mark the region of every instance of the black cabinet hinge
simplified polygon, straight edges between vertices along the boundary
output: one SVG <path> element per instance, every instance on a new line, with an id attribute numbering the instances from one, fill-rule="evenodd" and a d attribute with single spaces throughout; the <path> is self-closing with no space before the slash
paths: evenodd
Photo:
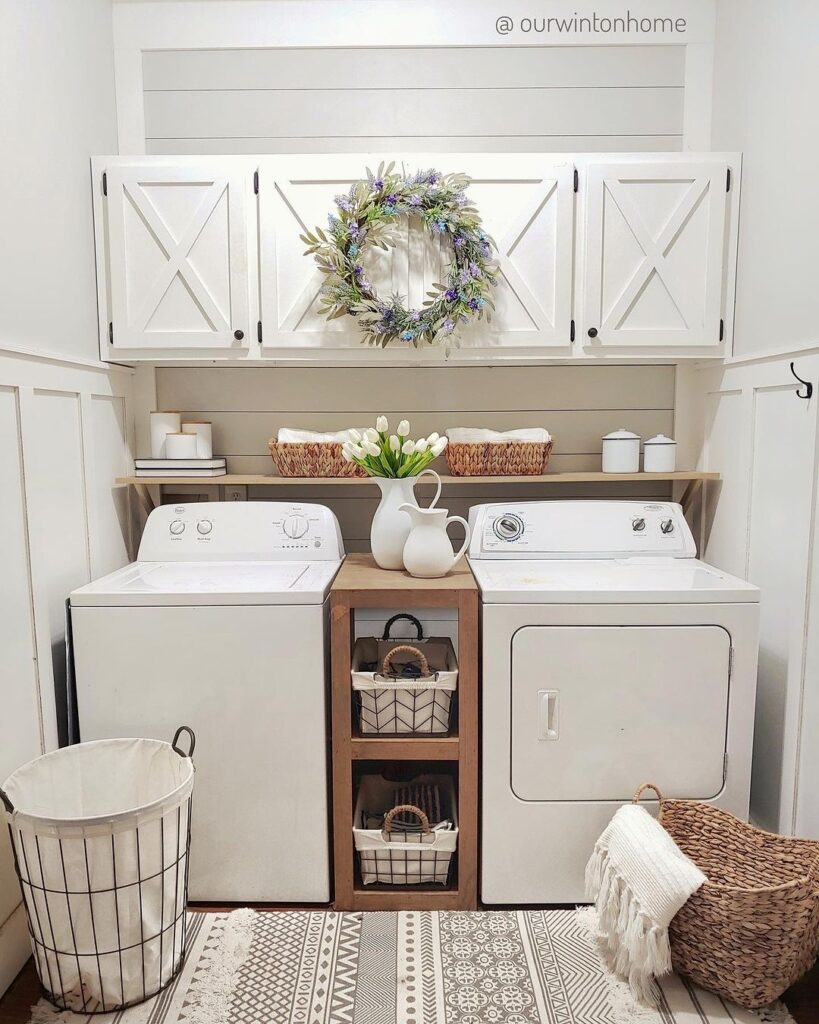
<path id="1" fill-rule="evenodd" d="M 113 323 L 109 321 L 108 328 L 108 335 L 109 342 L 112 346 L 114 341 L 113 328 Z"/>
<path id="2" fill-rule="evenodd" d="M 719 342 L 723 341 L 724 337 L 724 319 L 720 318 L 719 335 Z"/>
<path id="3" fill-rule="evenodd" d="M 260 319 L 257 323 L 257 341 L 260 346 L 263 342 L 262 323 Z"/>
<path id="4" fill-rule="evenodd" d="M 577 168 L 574 168 L 573 175 L 573 190 L 576 194 L 579 189 L 579 176 Z"/>
<path id="5" fill-rule="evenodd" d="M 255 169 L 253 177 L 253 183 L 254 193 L 258 195 L 259 193 L 259 171 Z"/>
<path id="6" fill-rule="evenodd" d="M 576 329 L 575 321 L 573 318 L 570 322 L 570 341 L 573 342 L 575 341 Z"/>
<path id="7" fill-rule="evenodd" d="M 727 168 L 726 183 L 726 192 L 730 192 L 731 188 L 732 176 L 730 167 Z"/>
<path id="8" fill-rule="evenodd" d="M 103 196 L 107 196 L 108 192 L 107 189 L 107 173 L 103 171 L 102 178 L 102 192 Z"/>

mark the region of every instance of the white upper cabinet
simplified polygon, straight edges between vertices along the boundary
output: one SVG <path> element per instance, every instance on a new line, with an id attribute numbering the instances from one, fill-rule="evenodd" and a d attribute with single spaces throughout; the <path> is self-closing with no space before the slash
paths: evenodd
<path id="1" fill-rule="evenodd" d="M 246 173 L 230 163 L 217 161 L 191 162 L 180 160 L 161 166 L 145 161 L 110 166 L 105 172 L 105 224 L 109 257 L 107 267 L 109 356 L 128 350 L 149 358 L 177 349 L 194 356 L 215 349 L 230 355 L 247 348 L 249 331 L 246 190 Z"/>
<path id="2" fill-rule="evenodd" d="M 444 157 L 414 154 L 403 162 L 408 172 L 430 167 L 446 171 L 464 171 L 473 179 L 467 192 L 480 212 L 485 230 L 496 242 L 500 276 L 492 297 L 496 307 L 491 323 L 477 321 L 464 329 L 458 355 L 489 359 L 493 350 L 524 353 L 561 347 L 567 355 L 571 346 L 574 176 L 571 162 L 552 163 L 549 157 L 520 154 L 509 156 L 448 154 Z M 355 319 L 346 316 L 328 322 L 317 313 L 319 293 L 324 281 L 312 258 L 303 256 L 304 246 L 298 235 L 326 226 L 328 214 L 335 212 L 334 197 L 365 176 L 367 166 L 376 167 L 380 158 L 373 156 L 309 156 L 270 158 L 260 162 L 259 192 L 260 286 L 263 350 L 298 350 L 331 357 L 364 355 Z M 400 294 L 411 308 L 420 308 L 432 283 L 443 281 L 451 258 L 450 242 L 425 231 L 418 218 L 405 221 L 401 244 L 387 252 L 376 249 L 366 252 L 368 278 L 380 295 Z M 394 344 L 375 356 L 380 359 L 414 356 L 413 349 Z M 431 354 L 428 349 L 416 353 L 422 358 Z"/>
<path id="3" fill-rule="evenodd" d="M 705 162 L 688 159 L 675 161 L 590 162 L 585 169 L 585 245 L 582 310 L 583 343 L 591 352 L 596 348 L 646 348 L 684 353 L 693 348 L 719 348 L 724 336 L 723 296 L 724 292 L 728 185 L 728 164 L 721 160 Z"/>
<path id="4" fill-rule="evenodd" d="M 699 358 L 730 353 L 741 159 L 731 154 L 413 154 L 395 162 L 408 173 L 427 168 L 470 175 L 469 194 L 497 248 L 498 277 L 492 319 L 465 324 L 451 361 L 488 362 L 541 359 Z M 93 161 L 101 349 L 103 360 L 289 360 L 310 363 L 444 363 L 442 349 L 394 342 L 384 349 L 363 345 L 356 319 L 345 315 L 328 322 L 318 313 L 323 277 L 299 236 L 326 225 L 337 197 L 382 161 L 380 154 L 98 158 Z M 400 242 L 388 252 L 374 247 L 362 253 L 363 266 L 378 295 L 398 294 L 410 308 L 421 308 L 433 283 L 444 282 L 452 254 L 448 237 L 431 235 L 415 217 L 402 222 Z"/>

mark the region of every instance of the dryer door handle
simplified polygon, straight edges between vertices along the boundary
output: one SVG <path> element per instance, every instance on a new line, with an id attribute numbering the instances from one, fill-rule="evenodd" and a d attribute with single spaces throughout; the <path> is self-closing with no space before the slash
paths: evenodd
<path id="1" fill-rule="evenodd" d="M 539 690 L 538 695 L 538 739 L 551 741 L 559 739 L 559 691 L 553 690 Z"/>

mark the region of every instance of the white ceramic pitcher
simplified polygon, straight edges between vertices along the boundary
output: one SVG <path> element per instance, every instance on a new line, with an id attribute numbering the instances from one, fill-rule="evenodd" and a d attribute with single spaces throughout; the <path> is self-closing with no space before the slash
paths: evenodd
<path id="1" fill-rule="evenodd" d="M 399 570 L 404 567 L 402 553 L 412 525 L 410 517 L 406 514 L 405 507 L 417 507 L 414 492 L 415 483 L 425 475 L 433 475 L 438 485 L 430 507 L 436 504 L 441 492 L 441 480 L 433 469 L 426 469 L 416 476 L 401 478 L 372 477 L 381 490 L 381 500 L 373 518 L 371 529 L 371 550 L 375 561 L 382 569 Z"/>
<path id="2" fill-rule="evenodd" d="M 470 529 L 466 520 L 459 516 L 448 516 L 448 510 L 434 507 L 422 508 L 408 503 L 399 507 L 410 517 L 412 527 L 403 550 L 404 566 L 412 576 L 424 578 L 435 578 L 445 576 L 465 552 L 470 540 Z M 465 531 L 464 543 L 457 553 L 453 553 L 452 544 L 446 530 L 451 523 L 461 523 Z"/>

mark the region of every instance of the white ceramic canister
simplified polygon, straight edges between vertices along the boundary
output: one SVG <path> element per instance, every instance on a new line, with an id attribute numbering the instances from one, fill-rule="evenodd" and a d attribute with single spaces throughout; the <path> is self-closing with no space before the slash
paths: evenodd
<path id="1" fill-rule="evenodd" d="M 672 439 L 660 434 L 645 441 L 644 446 L 644 452 L 643 467 L 645 472 L 666 473 L 674 472 L 676 464 L 676 442 Z"/>
<path id="2" fill-rule="evenodd" d="M 178 433 L 181 429 L 181 418 L 179 412 L 171 412 L 155 411 L 150 413 L 150 423 L 151 457 L 157 459 L 168 458 L 166 450 L 166 436 L 170 433 Z"/>
<path id="3" fill-rule="evenodd" d="M 203 421 L 190 421 L 181 423 L 181 428 L 182 432 L 194 435 L 197 439 L 196 444 L 197 458 L 204 459 L 211 459 L 213 456 L 212 433 L 212 426 L 211 422 Z"/>
<path id="4" fill-rule="evenodd" d="M 635 473 L 639 471 L 640 455 L 640 436 L 621 427 L 620 429 L 604 436 L 602 440 L 602 472 L 607 473 Z"/>
<path id="5" fill-rule="evenodd" d="M 179 460 L 183 459 L 187 460 L 197 458 L 197 439 L 196 435 L 189 433 L 176 432 L 170 433 L 166 436 L 166 458 Z"/>

